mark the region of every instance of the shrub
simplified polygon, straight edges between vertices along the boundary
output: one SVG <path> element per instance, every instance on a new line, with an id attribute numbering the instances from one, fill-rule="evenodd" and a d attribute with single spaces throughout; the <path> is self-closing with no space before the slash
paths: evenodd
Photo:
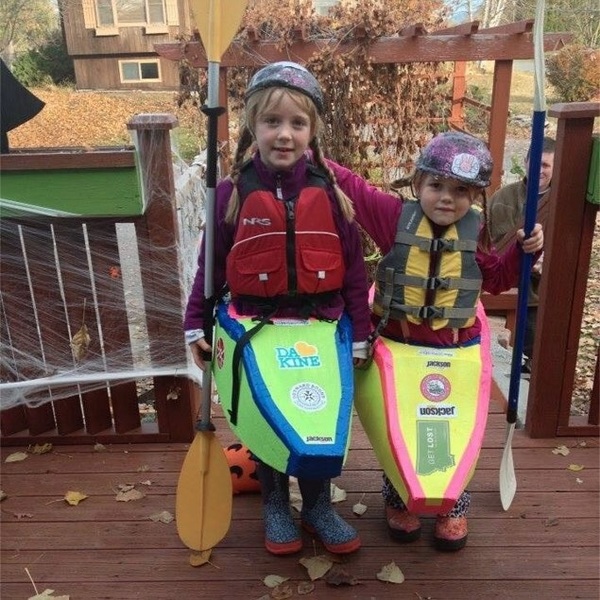
<path id="1" fill-rule="evenodd" d="M 581 45 L 575 44 L 566 46 L 552 56 L 547 59 L 546 71 L 549 82 L 553 85 L 562 102 L 588 101 L 600 93 L 600 50 L 588 48 Z"/>
<path id="2" fill-rule="evenodd" d="M 64 84 L 73 83 L 75 79 L 73 63 L 68 55 L 62 34 L 60 30 L 56 30 L 42 47 L 30 50 L 16 59 L 13 65 L 13 73 L 25 86 L 30 87 L 50 84 Z"/>

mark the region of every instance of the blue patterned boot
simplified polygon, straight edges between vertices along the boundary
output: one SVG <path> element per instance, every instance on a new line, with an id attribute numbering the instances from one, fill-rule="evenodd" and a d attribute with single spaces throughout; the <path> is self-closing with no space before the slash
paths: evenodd
<path id="1" fill-rule="evenodd" d="M 303 502 L 303 506 L 301 515 L 302 525 L 307 531 L 317 536 L 329 552 L 336 554 L 347 554 L 359 550 L 361 542 L 357 531 L 339 516 L 331 504 L 330 487 L 330 480 L 314 480 L 301 478 L 298 480 Z"/>
<path id="2" fill-rule="evenodd" d="M 299 532 L 292 515 L 289 503 L 289 491 L 288 476 L 271 468 L 263 463 L 259 463 L 258 470 L 258 475 L 261 486 L 261 491 L 263 502 L 263 515 L 265 526 L 265 548 L 274 555 L 294 554 L 302 549 L 302 542 Z"/>

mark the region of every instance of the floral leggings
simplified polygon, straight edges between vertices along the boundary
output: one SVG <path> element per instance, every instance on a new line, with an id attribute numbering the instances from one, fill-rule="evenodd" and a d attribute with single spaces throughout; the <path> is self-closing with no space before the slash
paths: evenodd
<path id="1" fill-rule="evenodd" d="M 398 493 L 385 474 L 383 476 L 383 484 L 382 493 L 385 503 L 393 508 L 406 509 L 406 506 L 400 497 Z M 443 516 L 457 517 L 466 516 L 469 510 L 471 499 L 471 493 L 465 489 L 459 498 L 451 511 Z"/>

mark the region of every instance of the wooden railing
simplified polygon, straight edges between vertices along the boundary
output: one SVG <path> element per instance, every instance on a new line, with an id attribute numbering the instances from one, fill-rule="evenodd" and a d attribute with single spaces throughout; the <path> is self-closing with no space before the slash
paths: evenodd
<path id="1" fill-rule="evenodd" d="M 557 118 L 556 147 L 548 223 L 545 233 L 544 273 L 541 282 L 533 368 L 530 381 L 525 428 L 532 437 L 545 437 L 587 435 L 599 435 L 600 385 L 598 349 L 596 351 L 594 379 L 589 399 L 589 408 L 586 415 L 574 415 L 572 409 L 574 388 L 592 244 L 598 211 L 598 205 L 585 201 L 591 164 L 592 140 L 595 118 L 600 117 L 600 103 L 571 103 L 553 105 L 547 114 Z M 514 332 L 517 297 L 516 290 L 497 296 L 484 295 L 486 310 L 507 315 L 507 327 Z M 598 327 L 598 315 L 592 315 Z"/>
<path id="2" fill-rule="evenodd" d="M 585 201 L 590 161 L 594 120 L 600 111 L 597 103 L 578 103 L 552 106 L 549 114 L 558 118 L 557 142 L 549 223 L 546 232 L 544 275 L 542 279 L 535 356 L 527 409 L 526 428 L 531 437 L 551 437 L 563 435 L 598 435 L 600 394 L 597 362 L 589 413 L 586 417 L 571 416 L 571 401 L 594 226 L 598 207 Z M 1 443 L 7 445 L 48 441 L 56 443 L 160 441 L 189 441 L 193 435 L 198 396 L 197 385 L 187 377 L 178 375 L 152 376 L 156 423 L 141 423 L 138 405 L 140 400 L 135 381 L 108 380 L 106 387 L 32 408 L 21 405 L 0 412 Z M 170 115 L 139 115 L 128 126 L 137 132 L 140 161 L 148 207 L 143 215 L 130 218 L 92 219 L 85 222 L 92 243 L 102 244 L 101 260 L 93 266 L 99 272 L 120 264 L 115 228 L 117 223 L 127 221 L 134 224 L 139 242 L 141 273 L 145 295 L 174 306 L 173 315 L 179 315 L 182 295 L 176 242 L 178 238 L 169 132 L 177 123 Z M 27 284 L 9 272 L 10 260 L 4 249 L 10 246 L 8 238 L 3 233 L 1 261 L 3 289 L 3 319 L 29 327 L 35 326 L 28 318 Z M 170 358 L 173 346 L 163 341 L 181 338 L 180 318 L 164 319 L 164 313 L 154 313 L 156 301 L 147 304 L 145 312 L 150 344 L 150 354 L 159 362 Z M 112 308 L 105 326 L 111 328 L 113 345 L 121 361 L 123 346 L 131 345 L 126 313 Z M 80 235 L 81 219 L 61 219 L 59 227 L 56 219 L 43 217 L 27 223 L 15 219 L 13 224 L 33 228 L 55 226 L 56 234 L 72 239 Z M 50 278 L 40 275 L 45 299 L 63 295 L 81 297 L 82 280 L 70 282 L 73 287 L 60 292 Z M 50 339 L 65 327 L 65 315 L 62 311 L 43 326 L 39 336 Z M 111 278 L 111 289 L 98 290 L 99 297 L 124 298 L 126 290 L 120 280 Z M 10 341 L 22 351 L 39 351 L 27 346 L 30 334 Z M 44 156 L 41 152 L 38 160 L 29 159 L 21 168 L 39 169 L 44 167 Z M 90 167 L 103 167 L 89 151 Z M 515 314 L 503 297 L 500 302 L 509 314 Z M 37 248 L 36 252 L 45 253 L 52 249 Z"/>
<path id="3" fill-rule="evenodd" d="M 138 248 L 145 317 L 151 365 L 185 364 L 186 360 L 181 324 L 182 295 L 177 250 L 178 236 L 170 139 L 170 130 L 178 124 L 172 115 L 138 115 L 127 126 L 137 133 L 139 166 L 148 208 L 140 216 L 99 218 L 37 216 L 33 219 L 21 217 L 3 218 L 1 243 L 2 307 L 2 344 L 8 353 L 39 357 L 45 343 L 54 360 L 72 361 L 68 332 L 81 328 L 81 297 L 96 297 L 102 310 L 90 309 L 84 313 L 90 329 L 100 327 L 107 333 L 103 346 L 105 369 L 113 372 L 104 384 L 82 387 L 82 392 L 34 407 L 18 404 L 0 412 L 1 444 L 6 445 L 41 443 L 183 442 L 192 440 L 199 395 L 196 384 L 184 373 L 161 374 L 161 369 L 145 372 L 156 413 L 155 422 L 143 422 L 139 406 L 143 392 L 135 378 L 120 378 L 119 373 L 129 370 L 134 373 L 132 342 L 125 304 L 128 283 L 119 275 L 122 265 L 117 236 L 117 223 L 133 223 Z M 79 277 L 74 267 L 60 284 L 43 259 L 65 247 L 71 250 L 60 261 L 85 261 L 85 238 L 93 251 L 91 265 L 85 265 Z M 48 168 L 48 154 L 37 152 L 1 156 L 0 162 L 3 174 L 18 170 L 40 171 Z M 115 159 L 106 164 L 106 152 L 78 152 L 75 160 L 66 153 L 62 167 L 93 170 L 115 168 Z M 135 166 L 133 150 L 121 149 L 119 161 L 125 167 Z M 17 381 L 44 379 L 45 372 L 18 373 Z M 1 373 L 3 384 L 14 378 L 6 371 Z M 43 304 L 43 319 L 37 319 L 36 308 Z M 87 375 L 103 378 L 104 371 Z M 105 276 L 108 271 L 116 273 L 114 277 Z M 54 385 L 60 391 L 60 381 Z"/>

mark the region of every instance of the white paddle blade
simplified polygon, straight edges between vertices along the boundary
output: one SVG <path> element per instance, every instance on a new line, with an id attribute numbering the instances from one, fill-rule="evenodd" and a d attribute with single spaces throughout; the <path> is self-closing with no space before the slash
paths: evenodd
<path id="1" fill-rule="evenodd" d="M 515 423 L 507 425 L 507 434 L 500 468 L 499 479 L 500 494 L 502 507 L 506 512 L 510 507 L 515 496 L 517 487 L 512 450 L 512 439 L 515 428 Z"/>

